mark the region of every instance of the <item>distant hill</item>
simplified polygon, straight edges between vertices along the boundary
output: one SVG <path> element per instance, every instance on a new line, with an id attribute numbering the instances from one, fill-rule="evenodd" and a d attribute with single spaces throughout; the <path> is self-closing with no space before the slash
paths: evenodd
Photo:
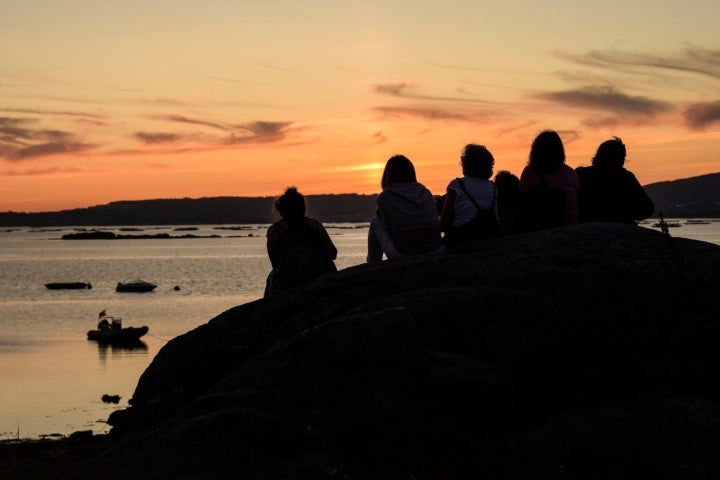
<path id="1" fill-rule="evenodd" d="M 18 213 L 12 212 L 0 213 L 0 226 L 96 226 L 119 225 L 179 225 L 268 223 L 274 221 L 272 197 L 212 197 L 195 199 L 163 199 L 132 201 L 120 201 L 98 206 L 53 212 L 29 213 Z M 375 214 L 377 195 L 340 194 L 338 195 L 310 195 L 306 197 L 308 205 L 308 214 L 324 222 L 366 222 Z"/>
<path id="2" fill-rule="evenodd" d="M 0 226 L 29 226 L 34 227 L 51 226 L 166 225 L 235 224 L 266 223 L 274 221 L 272 197 L 211 197 L 207 198 L 160 199 L 135 201 L 119 201 L 97 206 L 53 212 L 30 213 L 0 212 Z M 661 212 L 666 218 L 689 217 L 720 217 L 720 172 L 683 179 L 655 183 L 644 186 L 655 203 L 655 216 Z M 343 194 L 307 195 L 309 214 L 324 222 L 368 222 L 375 213 L 377 195 Z"/>
<path id="3" fill-rule="evenodd" d="M 675 217 L 706 217 L 715 218 L 720 217 L 720 173 L 714 173 L 705 175 L 683 179 L 654 183 L 645 186 L 646 191 L 655 203 L 655 215 L 662 213 L 664 217 L 670 218 Z"/>

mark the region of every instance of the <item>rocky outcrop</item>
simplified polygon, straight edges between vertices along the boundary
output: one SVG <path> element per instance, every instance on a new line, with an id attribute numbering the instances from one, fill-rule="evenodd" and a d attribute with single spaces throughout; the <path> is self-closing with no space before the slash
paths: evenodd
<path id="1" fill-rule="evenodd" d="M 228 310 L 202 326 L 167 343 L 140 378 L 129 409 L 111 415 L 113 447 L 98 459 L 98 478 L 326 478 L 331 479 L 578 478 L 704 478 L 720 476 L 720 368 L 720 296 L 720 246 L 668 236 L 652 230 L 621 225 L 589 224 L 567 228 L 493 239 L 430 258 L 351 268 L 307 283 L 269 301 L 260 300 Z"/>

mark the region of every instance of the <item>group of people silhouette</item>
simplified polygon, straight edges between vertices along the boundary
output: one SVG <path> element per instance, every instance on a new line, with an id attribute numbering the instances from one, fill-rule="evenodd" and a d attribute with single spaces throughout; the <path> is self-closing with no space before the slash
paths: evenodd
<path id="1" fill-rule="evenodd" d="M 401 259 L 443 252 L 447 249 L 493 236 L 540 230 L 585 222 L 609 222 L 634 224 L 653 215 L 654 204 L 632 172 L 624 168 L 627 151 L 620 137 L 614 137 L 600 144 L 590 166 L 574 168 L 567 166 L 563 142 L 557 131 L 545 130 L 536 137 L 531 145 L 528 162 L 519 178 L 507 170 L 499 171 L 492 180 L 496 160 L 484 145 L 467 144 L 459 157 L 463 176 L 450 181 L 443 196 L 436 197 L 418 180 L 412 162 L 404 155 L 396 155 L 387 160 L 381 180 L 382 192 L 378 195 L 376 215 L 371 219 L 368 235 L 367 264 L 380 264 L 384 258 Z M 335 270 L 337 250 L 321 222 L 306 215 L 305 198 L 293 186 L 276 200 L 275 207 L 282 218 L 269 227 L 267 234 L 267 249 L 273 268 L 268 278 L 265 295 L 270 296 L 288 287 Z"/>

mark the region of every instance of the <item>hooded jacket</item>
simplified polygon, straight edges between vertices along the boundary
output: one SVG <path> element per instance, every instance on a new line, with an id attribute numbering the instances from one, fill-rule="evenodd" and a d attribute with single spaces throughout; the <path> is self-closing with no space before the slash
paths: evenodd
<path id="1" fill-rule="evenodd" d="M 418 182 L 403 183 L 397 182 L 386 186 L 380 194 L 377 201 L 378 208 L 377 213 L 393 240 L 395 248 L 403 254 L 414 255 L 430 252 L 438 248 L 442 243 L 440 231 L 439 217 L 434 197 L 428 189 Z"/>

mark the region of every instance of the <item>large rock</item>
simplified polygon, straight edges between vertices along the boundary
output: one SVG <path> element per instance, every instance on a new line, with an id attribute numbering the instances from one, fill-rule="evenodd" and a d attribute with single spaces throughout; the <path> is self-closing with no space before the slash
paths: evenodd
<path id="1" fill-rule="evenodd" d="M 301 286 L 269 301 L 261 300 L 231 309 L 164 346 L 140 379 L 130 408 L 110 416 L 115 445 L 98 460 L 99 478 L 469 478 L 703 478 L 720 476 L 720 367 L 720 296 L 720 247 L 625 225 L 587 224 L 574 227 L 494 239 L 429 258 L 346 269 Z"/>

